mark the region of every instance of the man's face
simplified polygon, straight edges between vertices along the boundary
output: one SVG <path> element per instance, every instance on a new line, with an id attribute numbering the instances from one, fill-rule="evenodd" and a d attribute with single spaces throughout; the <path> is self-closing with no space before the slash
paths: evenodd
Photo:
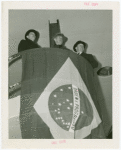
<path id="1" fill-rule="evenodd" d="M 76 48 L 77 54 L 81 54 L 84 50 L 84 45 L 82 44 L 78 44 Z"/>
<path id="2" fill-rule="evenodd" d="M 34 32 L 30 32 L 27 36 L 28 39 L 32 41 L 35 41 L 36 36 Z"/>
<path id="3" fill-rule="evenodd" d="M 58 45 L 62 45 L 63 43 L 63 37 L 60 35 L 59 35 L 55 37 L 54 40 L 57 46 Z"/>

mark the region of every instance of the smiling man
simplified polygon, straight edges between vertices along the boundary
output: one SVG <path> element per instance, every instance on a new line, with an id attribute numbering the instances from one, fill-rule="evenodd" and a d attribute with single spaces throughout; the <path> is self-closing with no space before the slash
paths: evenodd
<path id="1" fill-rule="evenodd" d="M 58 48 L 70 50 L 65 46 L 65 44 L 67 41 L 67 37 L 63 36 L 65 35 L 61 33 L 59 33 L 55 34 L 55 36 L 53 37 L 54 43 L 53 48 Z"/>
<path id="2" fill-rule="evenodd" d="M 25 40 L 21 40 L 18 46 L 18 52 L 24 51 L 24 50 L 36 48 L 40 48 L 40 47 L 37 43 L 37 42 L 39 38 L 39 32 L 36 31 L 36 30 L 30 29 L 32 30 L 28 30 L 25 35 Z"/>
<path id="3" fill-rule="evenodd" d="M 78 54 L 85 58 L 91 65 L 93 68 L 97 68 L 98 67 L 98 63 L 94 58 L 92 54 L 88 54 L 84 53 L 85 49 L 87 44 L 85 42 L 81 41 L 78 41 L 74 44 L 73 49 L 77 54 Z"/>

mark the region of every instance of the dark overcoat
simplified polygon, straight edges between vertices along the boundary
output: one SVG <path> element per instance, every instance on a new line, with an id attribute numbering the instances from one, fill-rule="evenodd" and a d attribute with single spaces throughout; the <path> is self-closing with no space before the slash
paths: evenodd
<path id="1" fill-rule="evenodd" d="M 98 63 L 94 58 L 92 54 L 90 54 L 82 53 L 81 56 L 85 58 L 91 65 L 93 68 L 97 68 L 98 67 Z"/>
<path id="2" fill-rule="evenodd" d="M 36 48 L 40 48 L 42 46 L 40 46 L 36 43 L 28 39 L 24 40 L 21 40 L 18 46 L 18 52 L 24 51 L 24 50 Z"/>

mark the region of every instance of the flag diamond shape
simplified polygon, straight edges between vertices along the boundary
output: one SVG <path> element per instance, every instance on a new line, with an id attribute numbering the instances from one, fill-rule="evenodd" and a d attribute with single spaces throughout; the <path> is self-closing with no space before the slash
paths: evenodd
<path id="1" fill-rule="evenodd" d="M 82 78 L 77 69 L 74 65 L 70 58 L 69 57 L 60 69 L 48 84 L 36 102 L 34 106 L 35 109 L 38 114 L 48 126 L 54 138 L 59 139 L 66 138 L 64 139 L 84 138 L 90 134 L 92 129 L 96 128 L 101 122 L 101 120 L 88 90 Z M 79 119 L 81 123 L 80 125 L 76 125 Z"/>

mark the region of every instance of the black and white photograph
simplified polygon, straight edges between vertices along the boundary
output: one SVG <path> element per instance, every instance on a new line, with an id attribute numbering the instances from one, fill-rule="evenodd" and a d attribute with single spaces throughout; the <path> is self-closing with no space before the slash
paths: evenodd
<path id="1" fill-rule="evenodd" d="M 112 138 L 112 11 L 110 10 L 9 10 L 9 138 L 12 139 L 78 139 L 101 139 Z"/>
<path id="2" fill-rule="evenodd" d="M 56 2 L 5 2 L 3 6 L 3 34 L 3 48 L 7 55 L 2 54 L 2 60 L 4 77 L 1 81 L 5 83 L 3 87 L 2 94 L 6 96 L 1 99 L 6 100 L 7 95 L 8 97 L 7 101 L 2 101 L 3 132 L 2 133 L 4 141 L 4 147 L 10 148 L 47 148 L 54 147 L 58 148 L 62 147 L 69 148 L 92 148 L 89 146 L 104 148 L 108 147 L 117 149 L 119 140 L 119 87 L 118 74 L 119 56 L 119 33 L 118 35 L 119 26 L 118 22 L 119 16 L 119 10 L 118 3 L 113 3 L 109 2 L 105 3 L 93 2 L 80 2 L 80 9 L 79 6 L 79 2 L 64 2 L 60 3 Z M 4 70 L 8 70 L 7 74 Z M 6 90 L 9 93 L 6 95 Z"/>

